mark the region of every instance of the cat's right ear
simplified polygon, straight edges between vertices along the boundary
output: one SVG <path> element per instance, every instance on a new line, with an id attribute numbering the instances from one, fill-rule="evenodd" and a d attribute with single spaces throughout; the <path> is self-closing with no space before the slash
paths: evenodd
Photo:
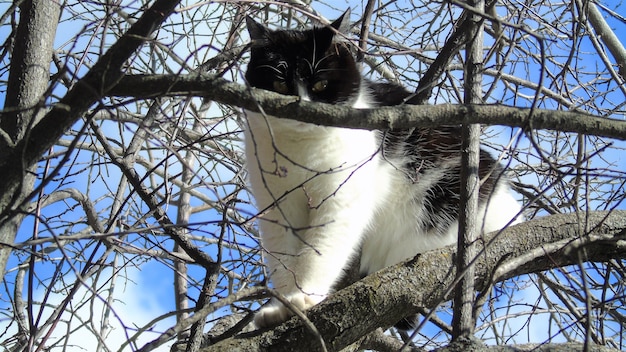
<path id="1" fill-rule="evenodd" d="M 246 24 L 250 37 L 252 41 L 264 40 L 269 32 L 269 29 L 263 25 L 257 22 L 249 16 L 246 16 Z"/>
<path id="2" fill-rule="evenodd" d="M 350 18 L 351 10 L 349 7 L 342 15 L 330 24 L 330 26 L 334 28 L 340 33 L 348 35 L 350 32 L 351 25 Z"/>

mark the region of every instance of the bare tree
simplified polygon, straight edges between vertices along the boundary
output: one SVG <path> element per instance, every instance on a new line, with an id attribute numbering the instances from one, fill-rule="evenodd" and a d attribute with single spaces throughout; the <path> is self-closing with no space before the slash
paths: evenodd
<path id="1" fill-rule="evenodd" d="M 165 0 L 20 0 L 0 4 L 1 70 L 4 104 L 0 121 L 0 268 L 3 279 L 0 326 L 0 342 L 7 351 L 74 350 L 80 347 L 101 351 L 169 349 L 193 351 L 256 350 L 414 350 L 444 347 L 463 351 L 467 343 L 481 349 L 526 348 L 623 349 L 626 215 L 624 209 L 626 123 L 624 119 L 626 53 L 616 31 L 626 25 L 623 5 L 605 1 L 413 1 L 409 2 L 247 1 L 202 2 Z M 469 166 L 480 135 L 483 146 L 507 166 L 528 222 L 482 238 L 455 262 L 456 247 L 433 251 L 352 284 L 305 313 L 271 330 L 250 332 L 249 317 L 273 291 L 269 288 L 255 225 L 258 212 L 247 190 L 241 139 L 241 107 L 287 118 L 340 127 L 381 129 L 464 124 Z M 358 49 L 364 76 L 400 83 L 415 92 L 408 105 L 360 111 L 308 102 L 246 87 L 242 75 L 247 60 L 245 14 L 274 26 L 296 28 L 329 22 L 350 6 L 354 25 L 351 40 Z M 143 302 L 130 300 L 129 289 L 138 290 L 143 301 L 157 300 L 160 310 L 144 318 L 127 313 Z M 389 327 L 411 312 L 421 314 L 420 326 L 410 335 Z M 159 295 L 154 286 L 140 281 L 138 272 L 154 273 L 153 281 L 166 280 L 167 299 Z M 467 194 L 467 229 L 472 229 L 472 194 Z M 452 304 L 455 293 L 471 305 Z"/>

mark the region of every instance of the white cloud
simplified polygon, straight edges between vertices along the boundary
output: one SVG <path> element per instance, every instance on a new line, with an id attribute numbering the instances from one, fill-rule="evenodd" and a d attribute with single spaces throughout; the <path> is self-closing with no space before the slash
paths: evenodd
<path id="1" fill-rule="evenodd" d="M 101 289 L 99 298 L 94 298 L 92 293 L 84 286 L 80 288 L 63 313 L 59 321 L 44 344 L 51 351 L 66 351 L 71 352 L 96 351 L 98 344 L 97 334 L 102 333 L 101 326 L 108 311 L 108 322 L 101 351 L 133 351 L 158 337 L 161 332 L 172 326 L 176 322 L 173 316 L 158 322 L 141 333 L 134 346 L 126 345 L 124 349 L 120 350 L 121 346 L 141 328 L 157 317 L 174 309 L 167 304 L 162 304 L 159 298 L 159 288 L 155 288 L 141 276 L 141 271 L 130 268 L 125 271 L 125 277 L 118 279 L 114 288 L 115 298 L 111 303 L 111 309 L 105 309 L 105 302 L 108 291 Z M 42 315 L 40 326 L 49 318 L 54 309 L 61 304 L 67 293 L 62 291 L 51 295 L 46 300 L 46 307 Z M 34 298 L 36 302 L 41 302 L 45 297 L 44 288 L 35 292 Z M 17 328 L 14 323 L 3 336 L 7 337 L 16 334 Z M 161 346 L 153 351 L 169 351 L 173 341 Z M 39 340 L 48 333 L 51 325 L 46 325 L 45 329 L 40 330 Z M 8 321 L 1 321 L 0 326 L 0 331 L 5 331 Z M 110 277 L 110 271 L 103 273 L 101 277 Z M 40 307 L 36 305 L 33 312 L 37 315 Z M 69 282 L 69 278 L 65 276 L 64 281 Z M 171 283 L 168 290 L 172 291 Z"/>

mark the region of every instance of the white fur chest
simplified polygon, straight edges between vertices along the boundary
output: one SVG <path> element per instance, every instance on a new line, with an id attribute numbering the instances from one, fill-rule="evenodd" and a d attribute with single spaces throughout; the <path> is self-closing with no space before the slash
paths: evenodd
<path id="1" fill-rule="evenodd" d="M 278 201 L 305 196 L 307 204 L 312 207 L 319 205 L 323 197 L 332 196 L 315 190 L 318 183 L 329 183 L 342 188 L 347 183 L 363 181 L 367 184 L 362 187 L 369 187 L 376 181 L 364 176 L 366 171 L 356 171 L 363 169 L 373 169 L 378 160 L 376 156 L 379 148 L 375 133 L 370 131 L 319 126 L 287 119 L 281 119 L 254 112 L 246 111 L 248 125 L 245 132 L 247 161 L 251 186 L 260 210 Z"/>

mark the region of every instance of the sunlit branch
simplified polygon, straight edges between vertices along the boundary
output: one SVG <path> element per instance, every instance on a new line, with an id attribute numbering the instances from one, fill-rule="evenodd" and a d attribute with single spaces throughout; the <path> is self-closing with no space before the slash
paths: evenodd
<path id="1" fill-rule="evenodd" d="M 285 96 L 271 92 L 248 87 L 212 76 L 191 74 L 193 75 L 147 75 L 127 76 L 121 80 L 119 84 L 110 90 L 111 95 L 124 97 L 145 98 L 167 95 L 193 95 L 202 96 L 217 102 L 256 111 L 261 106 L 267 114 L 322 125 L 352 128 L 375 129 L 403 129 L 415 127 L 431 127 L 445 125 L 467 123 L 480 123 L 490 125 L 501 125 L 531 129 L 551 129 L 566 132 L 575 132 L 626 140 L 626 121 L 611 119 L 573 111 L 535 109 L 531 116 L 530 109 L 499 105 L 422 105 L 416 106 L 408 105 L 357 110 L 344 106 L 300 101 L 297 97 Z"/>

